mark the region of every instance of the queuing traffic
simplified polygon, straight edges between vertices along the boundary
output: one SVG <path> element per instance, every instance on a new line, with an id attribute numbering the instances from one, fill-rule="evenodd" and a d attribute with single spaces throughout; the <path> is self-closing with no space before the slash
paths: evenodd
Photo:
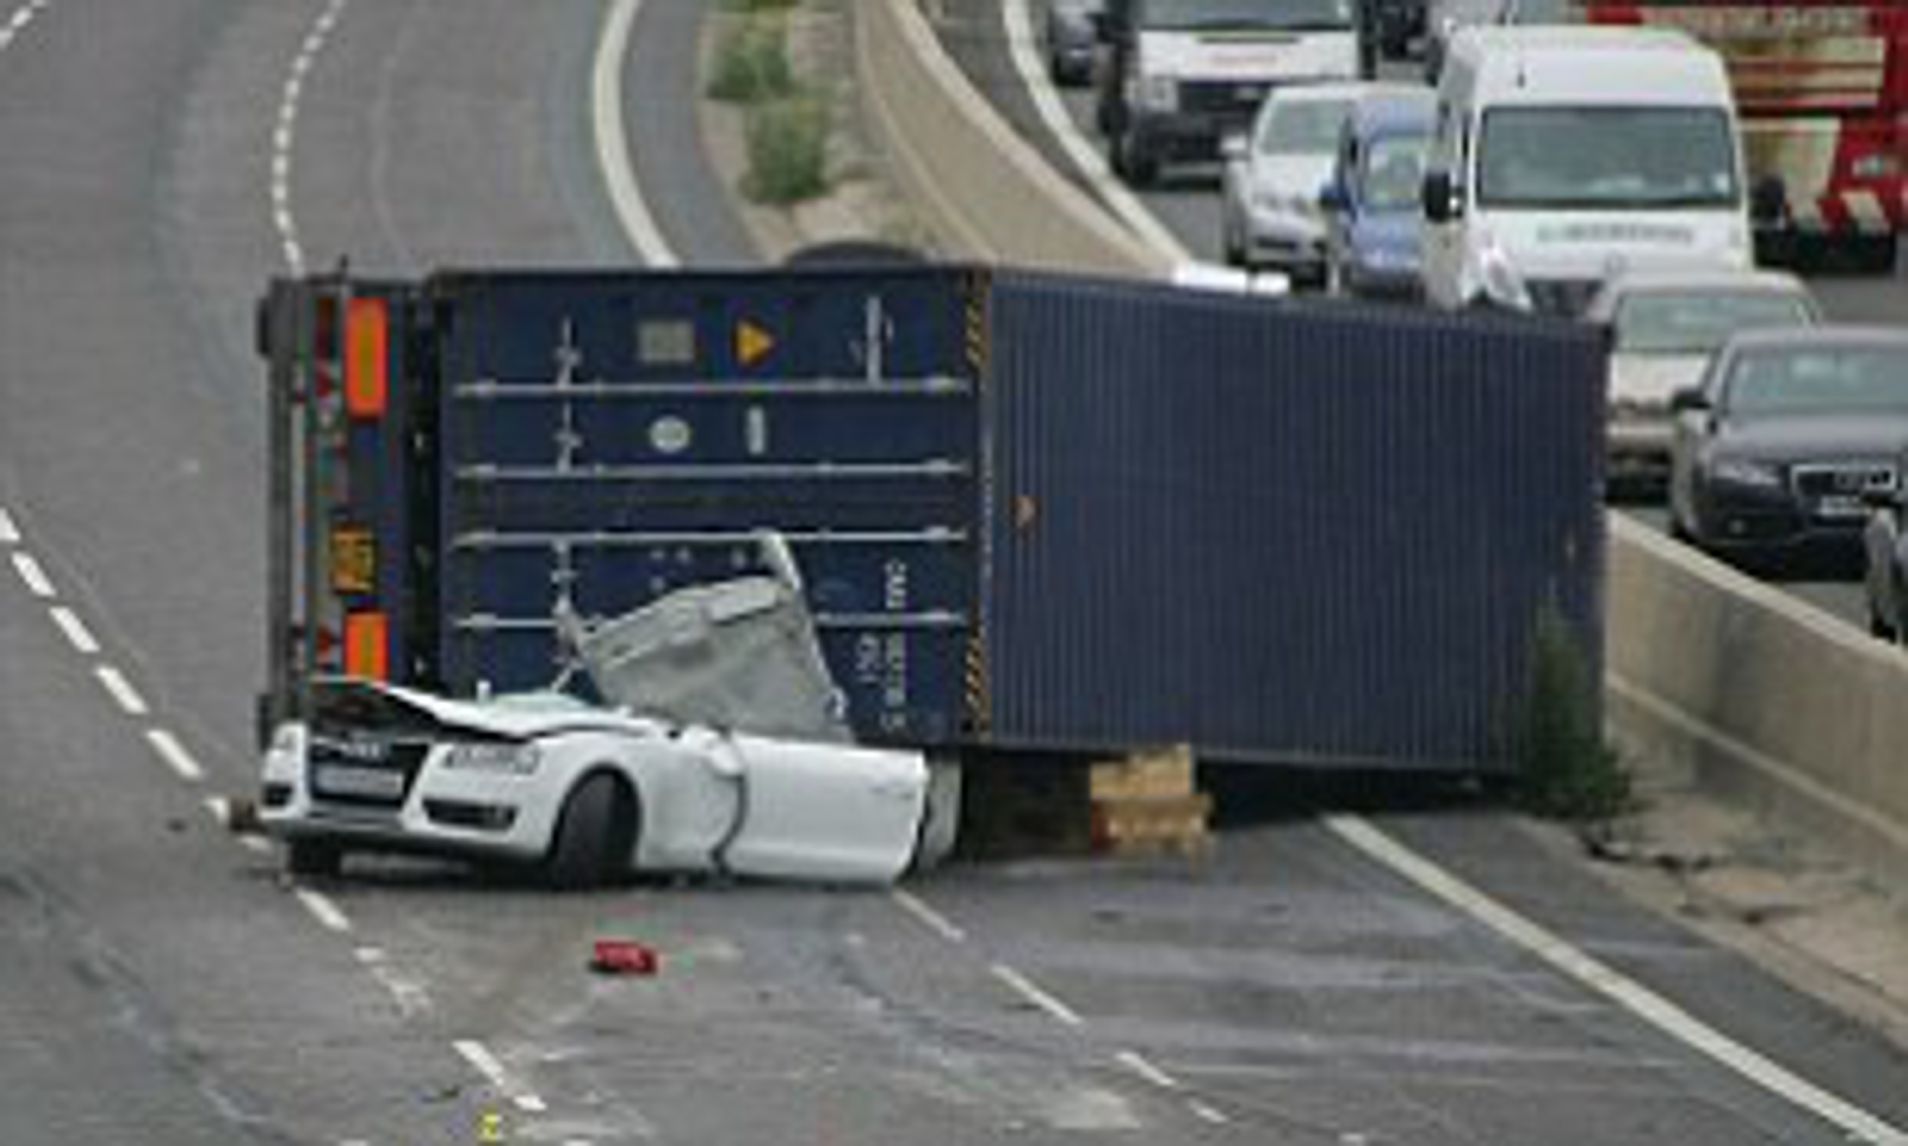
<path id="1" fill-rule="evenodd" d="M 1862 274 L 1892 276 L 1908 216 L 1899 125 L 1908 103 L 1908 11 L 1883 3 L 1743 9 L 1656 3 L 1352 0 L 1319 6 L 1296 39 L 1284 6 L 1197 0 L 1054 4 L 1047 23 L 1050 53 L 1069 35 L 1069 63 L 1053 59 L 1055 80 L 1090 87 L 1113 169 L 1137 189 L 1161 177 L 1144 126 L 1170 113 L 1217 137 L 1219 252 L 1237 268 L 1284 272 L 1295 286 L 1331 296 L 1565 317 L 1610 331 L 1607 490 L 1623 502 L 1668 505 L 1674 535 L 1762 574 L 1865 581 L 1872 630 L 1900 635 L 1898 521 L 1908 430 L 1883 413 L 1908 402 L 1908 373 L 1887 357 L 1893 332 L 1832 323 L 1799 271 L 1829 261 Z M 1773 432 L 1772 423 L 1731 397 L 1730 363 L 1763 364 L 1779 352 L 1790 370 L 1786 449 L 1754 448 L 1753 514 L 1716 508 L 1746 464 L 1726 457 Z M 1081 28 L 1098 36 L 1097 64 L 1080 64 Z M 1215 61 L 1226 62 L 1229 104 L 1215 97 Z M 1313 43 L 1340 35 L 1354 48 L 1329 54 Z M 1196 145 L 1179 139 L 1171 157 L 1185 162 Z"/>

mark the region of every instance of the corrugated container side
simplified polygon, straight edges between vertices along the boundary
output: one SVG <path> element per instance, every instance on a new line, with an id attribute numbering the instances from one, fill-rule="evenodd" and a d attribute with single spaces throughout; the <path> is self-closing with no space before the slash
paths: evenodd
<path id="1" fill-rule="evenodd" d="M 985 416 L 994 457 L 985 622 L 992 735 L 1002 742 L 1102 746 L 1190 739 L 1212 754 L 1332 765 L 1500 767 L 1523 686 L 1532 623 L 1542 602 L 1554 599 L 1599 665 L 1603 352 L 1595 336 L 1562 326 L 1460 319 L 1382 309 L 1277 304 L 1152 288 L 1008 276 L 996 283 Z"/>
<path id="2" fill-rule="evenodd" d="M 560 599 L 591 617 L 618 615 L 677 587 L 757 569 L 756 530 L 773 527 L 786 533 L 804 573 L 832 669 L 849 694 L 851 720 L 865 738 L 946 741 L 955 738 L 975 566 L 972 517 L 977 428 L 965 347 L 967 314 L 959 271 L 902 269 L 860 273 L 448 276 L 432 287 L 446 320 L 441 421 L 442 676 L 456 691 L 547 684 L 565 665 L 549 620 Z"/>

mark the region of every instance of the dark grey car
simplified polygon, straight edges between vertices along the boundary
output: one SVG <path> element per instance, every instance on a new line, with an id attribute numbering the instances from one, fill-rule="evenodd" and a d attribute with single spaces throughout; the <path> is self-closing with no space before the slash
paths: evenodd
<path id="1" fill-rule="evenodd" d="M 1901 459 L 1908 441 L 1908 330 L 1847 325 L 1748 332 L 1733 336 L 1719 352 L 1698 387 L 1678 392 L 1671 402 L 1677 419 L 1672 446 L 1670 504 L 1673 532 L 1722 557 L 1781 567 L 1801 558 L 1856 567 L 1873 499 L 1902 489 Z"/>

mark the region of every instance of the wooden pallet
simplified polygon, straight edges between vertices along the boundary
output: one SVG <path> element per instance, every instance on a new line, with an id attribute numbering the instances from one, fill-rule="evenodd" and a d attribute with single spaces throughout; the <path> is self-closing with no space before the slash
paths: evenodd
<path id="1" fill-rule="evenodd" d="M 1096 850 L 1119 855 L 1172 854 L 1193 857 L 1206 855 L 1213 843 L 1207 825 L 1212 806 L 1211 796 L 1201 793 L 1182 796 L 1094 802 L 1092 836 Z"/>

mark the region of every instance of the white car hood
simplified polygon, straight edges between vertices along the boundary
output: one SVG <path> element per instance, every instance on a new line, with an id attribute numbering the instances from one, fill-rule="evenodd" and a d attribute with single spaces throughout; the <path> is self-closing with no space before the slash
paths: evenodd
<path id="1" fill-rule="evenodd" d="M 1331 178 L 1334 168 L 1334 158 L 1328 154 L 1254 154 L 1251 170 L 1251 183 L 1255 191 L 1273 194 L 1285 199 L 1300 198 L 1313 208 L 1321 190 Z"/>
<path id="2" fill-rule="evenodd" d="M 1286 33 L 1282 32 L 1206 34 L 1170 31 L 1141 31 L 1139 38 L 1139 57 L 1144 75 L 1199 80 L 1259 82 L 1326 77 L 1350 78 L 1356 75 L 1356 45 L 1351 29 L 1332 32 Z"/>
<path id="3" fill-rule="evenodd" d="M 557 693 L 514 694 L 484 702 L 456 700 L 398 686 L 365 680 L 316 682 L 318 688 L 351 687 L 381 693 L 412 706 L 449 725 L 515 739 L 530 739 L 560 731 L 585 729 L 624 732 L 662 728 L 659 722 L 593 706 Z"/>
<path id="4" fill-rule="evenodd" d="M 1705 354 L 1616 352 L 1610 356 L 1610 401 L 1649 407 L 1666 407 L 1675 391 L 1697 385 L 1711 359 Z"/>

